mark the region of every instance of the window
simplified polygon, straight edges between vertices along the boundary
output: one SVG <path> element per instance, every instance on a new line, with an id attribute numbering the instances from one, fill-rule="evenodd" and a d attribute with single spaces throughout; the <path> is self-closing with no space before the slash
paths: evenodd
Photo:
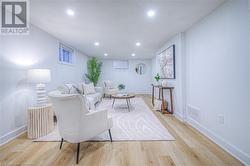
<path id="1" fill-rule="evenodd" d="M 59 63 L 66 64 L 73 64 L 74 60 L 74 50 L 71 48 L 61 43 L 59 45 Z"/>

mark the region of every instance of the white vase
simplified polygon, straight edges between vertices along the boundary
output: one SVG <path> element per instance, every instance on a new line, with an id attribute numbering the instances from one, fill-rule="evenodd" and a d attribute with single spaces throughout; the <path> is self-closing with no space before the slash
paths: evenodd
<path id="1" fill-rule="evenodd" d="M 156 81 L 155 85 L 158 86 L 162 84 L 158 81 Z"/>
<path id="2" fill-rule="evenodd" d="M 167 80 L 163 80 L 162 83 L 162 87 L 167 87 L 168 85 Z"/>

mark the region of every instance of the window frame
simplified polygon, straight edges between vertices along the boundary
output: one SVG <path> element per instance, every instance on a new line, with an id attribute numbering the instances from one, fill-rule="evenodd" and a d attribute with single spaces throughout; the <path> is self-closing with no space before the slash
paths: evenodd
<path id="1" fill-rule="evenodd" d="M 60 64 L 69 65 L 73 66 L 71 65 L 75 65 L 75 58 L 74 49 L 71 47 L 63 43 L 59 42 L 59 50 L 58 48 L 59 52 L 58 55 L 57 59 L 58 57 L 58 63 Z M 62 60 L 65 59 L 64 54 L 62 54 L 63 49 L 64 50 L 67 51 L 69 53 L 67 59 L 69 60 Z"/>

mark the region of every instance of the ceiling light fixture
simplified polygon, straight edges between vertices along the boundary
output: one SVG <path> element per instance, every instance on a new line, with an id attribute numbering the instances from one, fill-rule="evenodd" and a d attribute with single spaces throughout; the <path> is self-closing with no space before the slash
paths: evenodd
<path id="1" fill-rule="evenodd" d="M 106 53 L 104 53 L 104 56 L 108 56 L 108 54 Z"/>
<path id="2" fill-rule="evenodd" d="M 150 17 L 154 17 L 155 15 L 155 11 L 154 10 L 150 10 L 147 12 L 147 16 Z"/>
<path id="3" fill-rule="evenodd" d="M 99 46 L 100 45 L 99 42 L 95 42 L 94 44 L 95 46 Z"/>
<path id="4" fill-rule="evenodd" d="M 134 57 L 134 56 L 137 54 L 133 53 L 130 55 Z"/>
<path id="5" fill-rule="evenodd" d="M 71 9 L 67 9 L 66 12 L 69 16 L 74 16 L 75 12 Z"/>
<path id="6" fill-rule="evenodd" d="M 140 42 L 136 42 L 136 46 L 141 46 L 141 43 Z"/>

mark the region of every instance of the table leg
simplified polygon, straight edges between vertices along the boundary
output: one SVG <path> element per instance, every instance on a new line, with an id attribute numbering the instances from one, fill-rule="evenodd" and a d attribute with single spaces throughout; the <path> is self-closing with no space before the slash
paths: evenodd
<path id="1" fill-rule="evenodd" d="M 162 105 L 161 110 L 163 114 L 165 112 L 165 108 L 164 95 L 163 94 L 164 92 L 162 88 L 159 88 L 159 92 L 160 90 L 162 94 L 161 93 L 162 97 L 161 95 L 162 99 L 161 97 L 162 101 Z"/>
<path id="2" fill-rule="evenodd" d="M 152 86 L 152 104 L 154 107 L 154 86 Z"/>
<path id="3" fill-rule="evenodd" d="M 172 89 L 170 89 L 170 97 L 171 103 L 170 101 L 171 105 L 171 112 L 169 113 L 173 114 L 174 111 L 173 104 Z"/>
<path id="4" fill-rule="evenodd" d="M 132 107 L 130 99 L 128 99 L 130 107 L 131 105 Z"/>
<path id="5" fill-rule="evenodd" d="M 161 97 L 161 90 L 163 89 L 159 88 L 159 98 L 158 98 L 160 101 Z"/>
<path id="6" fill-rule="evenodd" d="M 130 107 L 129 106 L 128 99 L 126 99 L 127 105 L 129 111 L 130 113 Z"/>
<path id="7" fill-rule="evenodd" d="M 115 102 L 115 98 L 113 98 L 112 109 L 113 107 Z"/>

